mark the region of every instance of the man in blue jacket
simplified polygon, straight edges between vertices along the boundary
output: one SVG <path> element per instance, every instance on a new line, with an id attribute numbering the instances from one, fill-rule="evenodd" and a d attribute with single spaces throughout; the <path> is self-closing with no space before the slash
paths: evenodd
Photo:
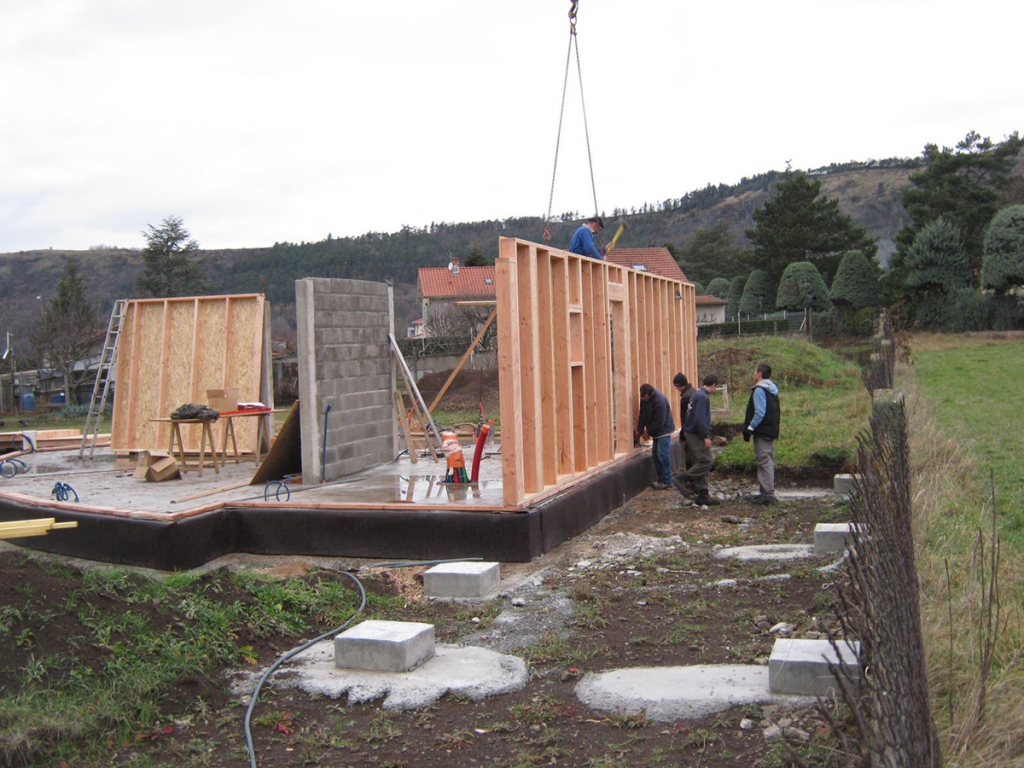
<path id="1" fill-rule="evenodd" d="M 658 479 L 650 486 L 658 491 L 672 488 L 671 458 L 671 440 L 674 429 L 674 421 L 669 403 L 666 397 L 649 383 L 645 383 L 640 388 L 640 403 L 638 425 L 634 436 L 635 441 L 645 433 L 653 440 L 652 456 Z"/>
<path id="2" fill-rule="evenodd" d="M 602 217 L 596 216 L 589 219 L 576 230 L 570 244 L 570 252 L 603 260 L 601 252 L 595 243 L 593 235 L 604 228 Z"/>
<path id="3" fill-rule="evenodd" d="M 721 503 L 709 494 L 708 476 L 714 461 L 711 450 L 711 412 L 709 395 L 717 390 L 718 378 L 715 374 L 709 374 L 704 377 L 701 387 L 695 390 L 690 399 L 683 427 L 683 431 L 688 453 L 693 462 L 689 469 L 676 475 L 672 482 L 684 497 L 694 500 L 697 504 L 715 506 Z M 686 485 L 688 481 L 692 483 L 696 491 L 695 495 Z"/>
<path id="4" fill-rule="evenodd" d="M 754 382 L 746 411 L 743 433 L 743 439 L 748 442 L 753 438 L 753 447 L 760 490 L 760 494 L 750 500 L 756 504 L 776 504 L 774 476 L 774 441 L 779 437 L 780 412 L 777 384 L 771 381 L 772 370 L 769 364 L 762 363 L 757 366 L 754 375 Z"/>

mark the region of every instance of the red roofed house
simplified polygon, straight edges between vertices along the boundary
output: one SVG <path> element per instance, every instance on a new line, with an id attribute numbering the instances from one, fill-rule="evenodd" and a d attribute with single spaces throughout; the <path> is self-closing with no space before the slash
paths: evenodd
<path id="1" fill-rule="evenodd" d="M 455 301 L 495 301 L 495 266 L 460 267 L 455 258 L 448 267 L 419 268 L 417 297 L 422 309 L 422 335 L 431 336 L 431 315 L 437 319 L 450 314 L 455 307 Z"/>
<path id="2" fill-rule="evenodd" d="M 607 261 L 622 266 L 683 282 L 689 282 L 667 247 L 648 247 L 646 248 L 615 248 L 606 257 Z"/>
<path id="3" fill-rule="evenodd" d="M 696 314 L 696 322 L 698 326 L 703 325 L 725 322 L 725 310 L 728 303 L 726 300 L 710 295 L 695 296 Z"/>

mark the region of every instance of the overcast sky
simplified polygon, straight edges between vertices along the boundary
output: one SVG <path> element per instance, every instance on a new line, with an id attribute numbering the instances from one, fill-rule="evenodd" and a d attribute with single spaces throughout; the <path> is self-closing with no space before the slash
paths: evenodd
<path id="1" fill-rule="evenodd" d="M 390 0 L 386 2 L 229 0 L 0 0 L 0 253 L 38 248 L 143 247 L 145 227 L 177 214 L 203 248 L 264 246 L 428 225 L 547 213 L 569 35 L 568 0 Z M 966 6 L 946 0 L 857 0 L 706 3 L 638 0 L 580 0 L 577 30 L 598 206 L 602 211 L 637 206 L 774 169 L 815 167 L 833 162 L 919 155 L 927 142 L 952 146 L 972 129 L 997 141 L 1024 126 L 1024 97 L 1019 38 L 1024 14 L 1014 2 L 979 0 Z M 574 56 L 552 211 L 593 211 Z"/>

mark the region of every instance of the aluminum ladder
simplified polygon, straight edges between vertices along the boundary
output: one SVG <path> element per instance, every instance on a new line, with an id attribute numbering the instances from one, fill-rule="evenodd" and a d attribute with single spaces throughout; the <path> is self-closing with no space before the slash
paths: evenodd
<path id="1" fill-rule="evenodd" d="M 128 304 L 128 299 L 119 299 L 114 302 L 102 351 L 97 370 L 79 454 L 80 459 L 84 457 L 85 450 L 88 444 L 91 459 L 98 437 L 100 425 L 108 398 L 112 374 L 116 368 L 118 342 Z"/>

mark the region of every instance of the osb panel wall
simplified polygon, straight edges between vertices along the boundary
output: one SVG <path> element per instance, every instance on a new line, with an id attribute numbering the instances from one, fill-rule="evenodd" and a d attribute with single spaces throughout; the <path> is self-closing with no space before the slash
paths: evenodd
<path id="1" fill-rule="evenodd" d="M 516 239 L 501 238 L 496 278 L 504 504 L 523 507 L 531 498 L 563 488 L 633 450 L 632 439 L 639 408 L 639 386 L 647 381 L 667 395 L 678 420 L 678 401 L 671 380 L 680 371 L 696 379 L 696 321 L 693 285 Z"/>
<path id="2" fill-rule="evenodd" d="M 112 449 L 129 451 L 167 449 L 169 427 L 151 419 L 165 418 L 180 405 L 188 403 L 205 404 L 207 389 L 238 388 L 240 401 L 258 401 L 260 397 L 264 333 L 264 296 L 245 295 L 133 300 L 128 304 L 119 341 L 111 435 Z M 255 423 L 253 419 L 240 419 L 234 424 L 239 451 L 255 451 Z M 198 425 L 182 429 L 186 450 L 198 451 L 200 435 Z M 221 429 L 215 429 L 219 447 Z"/>

